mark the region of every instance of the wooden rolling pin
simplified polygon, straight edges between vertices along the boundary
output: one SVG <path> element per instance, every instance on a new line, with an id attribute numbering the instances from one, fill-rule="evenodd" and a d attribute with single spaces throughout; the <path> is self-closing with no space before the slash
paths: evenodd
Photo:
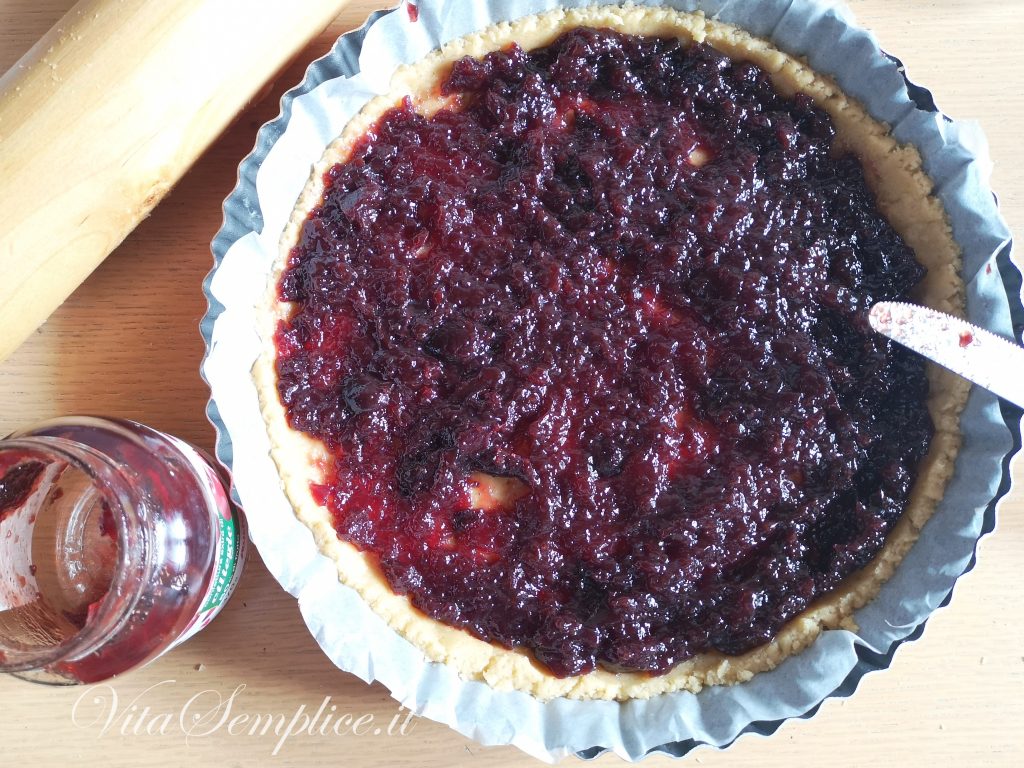
<path id="1" fill-rule="evenodd" d="M 344 0 L 82 0 L 0 80 L 0 361 L 6 357 L 45 320 L 150 211 L 262 86 L 338 14 Z"/>

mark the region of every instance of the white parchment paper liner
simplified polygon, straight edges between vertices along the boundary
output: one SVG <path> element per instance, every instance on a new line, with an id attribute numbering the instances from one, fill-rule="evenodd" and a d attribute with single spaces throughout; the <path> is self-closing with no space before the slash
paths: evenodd
<path id="1" fill-rule="evenodd" d="M 205 284 L 211 308 L 202 326 L 209 350 L 202 369 L 213 390 L 209 413 L 220 434 L 217 454 L 233 470 L 236 493 L 248 516 L 252 538 L 269 570 L 298 601 L 307 626 L 336 665 L 368 681 L 380 680 L 407 708 L 444 723 L 483 744 L 512 744 L 548 762 L 572 752 L 592 755 L 605 748 L 634 761 L 655 748 L 679 756 L 698 744 L 725 746 L 743 732 L 771 732 L 784 719 L 807 713 L 832 693 L 849 694 L 865 668 L 887 666 L 893 646 L 915 631 L 948 596 L 956 579 L 968 568 L 1014 439 L 995 397 L 975 388 L 963 417 L 964 443 L 947 496 L 902 565 L 875 600 L 855 615 L 861 632 L 828 631 L 807 651 L 739 686 L 709 688 L 696 695 L 680 692 L 627 703 L 556 700 L 544 704 L 520 692 L 499 692 L 482 683 L 462 681 L 445 665 L 428 662 L 337 579 L 334 563 L 319 554 L 308 529 L 294 517 L 277 477 L 249 371 L 259 349 L 254 307 L 263 292 L 281 232 L 314 162 L 366 100 L 385 91 L 396 66 L 417 60 L 441 43 L 496 22 L 554 8 L 588 5 L 587 0 L 435 0 L 420 0 L 417 22 L 405 10 L 374 14 L 364 27 L 340 39 L 331 53 L 311 66 L 303 83 L 283 100 L 283 115 L 261 131 L 255 151 L 240 167 L 239 185 L 225 204 L 225 223 L 213 246 L 219 262 Z M 988 187 L 988 150 L 979 129 L 915 107 L 899 69 L 840 4 L 818 0 L 666 0 L 661 3 L 683 10 L 699 10 L 773 40 L 779 48 L 806 57 L 816 70 L 833 75 L 846 92 L 861 99 L 875 117 L 892 125 L 897 139 L 918 145 L 963 249 L 969 319 L 1004 335 L 1011 335 L 1010 303 L 996 257 L 1011 241 Z"/>

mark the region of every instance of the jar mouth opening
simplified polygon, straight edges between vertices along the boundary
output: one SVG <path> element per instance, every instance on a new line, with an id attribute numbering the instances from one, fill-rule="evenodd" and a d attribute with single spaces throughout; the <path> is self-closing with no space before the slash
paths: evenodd
<path id="1" fill-rule="evenodd" d="M 21 452 L 30 460 L 41 461 L 50 466 L 65 466 L 40 482 L 49 482 L 69 471 L 79 480 L 72 490 L 82 491 L 79 498 L 64 498 L 65 489 L 60 486 L 47 490 L 43 506 L 33 516 L 34 527 L 44 523 L 48 528 L 38 544 L 47 557 L 46 564 L 30 565 L 37 592 L 36 601 L 20 607 L 34 614 L 24 620 L 42 626 L 47 620 L 60 629 L 49 636 L 54 642 L 46 643 L 46 629 L 33 632 L 35 644 L 17 642 L 12 621 L 0 622 L 0 671 L 17 673 L 42 669 L 53 677 L 46 682 L 60 682 L 61 677 L 73 678 L 62 666 L 92 654 L 128 620 L 148 580 L 150 542 L 124 478 L 114 463 L 91 447 L 71 440 L 42 436 L 16 437 L 4 441 L 2 452 Z M 85 607 L 78 605 L 71 611 L 51 603 L 41 586 L 54 590 L 55 586 L 70 579 L 82 581 L 94 591 L 105 590 Z M 87 583 L 93 573 L 83 574 L 83 562 L 99 570 L 99 583 Z M 98 545 L 106 562 L 97 565 L 90 560 Z M 34 561 L 38 548 L 32 527 L 31 557 Z M 65 566 L 63 558 L 79 556 L 79 562 Z M 51 499 L 61 505 L 61 511 L 46 506 Z M 61 518 L 45 520 L 44 515 Z"/>

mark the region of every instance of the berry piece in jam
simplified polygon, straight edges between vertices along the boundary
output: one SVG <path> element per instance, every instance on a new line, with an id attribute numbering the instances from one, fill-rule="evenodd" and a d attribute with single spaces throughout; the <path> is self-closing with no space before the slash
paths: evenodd
<path id="1" fill-rule="evenodd" d="M 44 469 L 44 463 L 37 461 L 24 461 L 7 470 L 0 479 L 0 521 L 7 517 L 10 513 L 20 507 L 32 491 L 36 481 Z"/>

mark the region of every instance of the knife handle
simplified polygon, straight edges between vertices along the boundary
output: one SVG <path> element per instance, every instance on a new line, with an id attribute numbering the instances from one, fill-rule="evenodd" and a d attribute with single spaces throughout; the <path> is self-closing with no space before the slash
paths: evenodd
<path id="1" fill-rule="evenodd" d="M 85 0 L 77 3 L 0 81 L 0 282 L 0 360 L 4 359 L 62 302 L 150 211 L 264 84 L 336 16 L 346 0 L 302 0 L 301 4 L 272 0 Z"/>

